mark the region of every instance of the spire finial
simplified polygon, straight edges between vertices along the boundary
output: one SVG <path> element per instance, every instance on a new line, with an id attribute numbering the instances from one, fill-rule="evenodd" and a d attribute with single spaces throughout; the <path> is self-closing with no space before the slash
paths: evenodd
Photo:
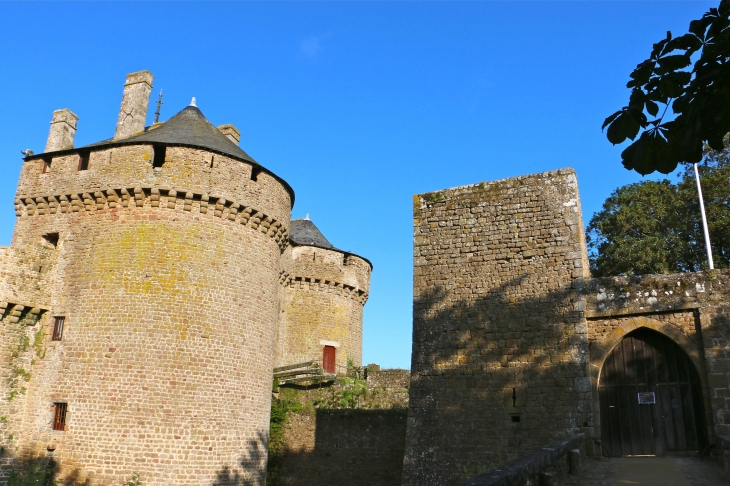
<path id="1" fill-rule="evenodd" d="M 197 107 L 196 102 L 196 98 L 194 97 L 193 96 L 191 102 L 189 106 L 192 106 Z"/>
<path id="2" fill-rule="evenodd" d="M 310 220 L 309 213 L 306 213 L 306 215 L 304 219 L 306 220 Z"/>

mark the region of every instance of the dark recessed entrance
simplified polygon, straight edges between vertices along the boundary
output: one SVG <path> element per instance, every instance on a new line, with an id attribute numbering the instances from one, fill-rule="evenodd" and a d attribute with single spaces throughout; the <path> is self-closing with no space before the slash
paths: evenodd
<path id="1" fill-rule="evenodd" d="M 662 455 L 669 453 L 701 450 L 707 443 L 701 385 L 698 373 L 686 353 L 675 343 L 657 332 L 647 329 L 639 329 L 627 335 L 611 352 L 604 363 L 599 384 L 602 442 L 612 456 L 639 455 Z"/>

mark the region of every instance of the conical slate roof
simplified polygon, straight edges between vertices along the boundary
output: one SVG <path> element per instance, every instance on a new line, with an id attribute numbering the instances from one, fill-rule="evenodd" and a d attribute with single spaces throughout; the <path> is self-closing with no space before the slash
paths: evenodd
<path id="1" fill-rule="evenodd" d="M 353 255 L 365 261 L 373 268 L 372 263 L 367 259 L 351 252 L 342 250 L 333 246 L 324 236 L 312 221 L 307 216 L 306 218 L 290 220 L 290 226 L 289 239 L 292 244 L 296 246 L 312 246 L 336 251 L 348 255 Z"/>
<path id="2" fill-rule="evenodd" d="M 311 220 L 306 218 L 302 219 L 295 219 L 290 222 L 290 239 L 294 244 L 299 245 L 314 246 L 322 248 L 336 250 L 336 248 L 328 241 Z"/>
<path id="3" fill-rule="evenodd" d="M 183 145 L 203 148 L 244 160 L 259 165 L 250 156 L 210 123 L 196 106 L 189 105 L 166 122 L 157 126 L 147 127 L 143 133 L 128 138 L 117 140 L 107 140 L 90 145 L 86 147 L 104 145 L 126 144 L 133 143 L 160 143 L 174 145 Z"/>

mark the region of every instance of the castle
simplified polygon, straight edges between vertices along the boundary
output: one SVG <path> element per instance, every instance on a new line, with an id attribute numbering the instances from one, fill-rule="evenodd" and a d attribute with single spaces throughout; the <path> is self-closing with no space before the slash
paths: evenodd
<path id="1" fill-rule="evenodd" d="M 145 128 L 153 75 L 144 71 L 128 74 L 114 138 L 75 149 L 76 115 L 67 109 L 54 112 L 45 153 L 25 155 L 15 200 L 17 219 L 11 245 L 0 250 L 0 480 L 14 462 L 50 456 L 60 465 L 62 477 L 92 484 L 119 484 L 135 472 L 149 485 L 264 484 L 273 368 L 314 361 L 329 375 L 361 364 L 362 310 L 368 296 L 371 263 L 363 257 L 336 249 L 308 218 L 291 221 L 293 188 L 238 147 L 240 132 L 232 125 L 213 126 L 193 103 L 168 120 Z M 402 486 L 430 486 L 491 484 L 482 473 L 560 439 L 570 438 L 592 454 L 631 455 L 698 454 L 715 445 L 730 462 L 730 273 L 726 271 L 593 279 L 589 275 L 577 178 L 571 168 L 450 189 L 414 196 L 414 291 L 413 352 Z M 379 429 L 364 422 L 351 436 L 368 434 L 368 445 L 390 422 L 381 420 Z M 337 450 L 342 437 L 331 431 Z"/>
<path id="2" fill-rule="evenodd" d="M 96 484 L 119 484 L 136 471 L 147 485 L 264 484 L 273 367 L 314 360 L 328 373 L 339 373 L 349 365 L 361 366 L 363 307 L 367 299 L 372 265 L 363 257 L 333 247 L 309 219 L 290 221 L 295 192 L 284 180 L 259 164 L 238 146 L 240 132 L 232 125 L 213 126 L 193 103 L 165 122 L 145 127 L 153 78 L 147 70 L 127 75 L 114 138 L 78 148 L 73 146 L 78 117 L 68 109 L 55 111 L 44 153 L 25 155 L 15 200 L 17 219 L 11 245 L 0 249 L 0 430 L 5 463 L 36 457 L 53 457 L 63 475 Z"/>

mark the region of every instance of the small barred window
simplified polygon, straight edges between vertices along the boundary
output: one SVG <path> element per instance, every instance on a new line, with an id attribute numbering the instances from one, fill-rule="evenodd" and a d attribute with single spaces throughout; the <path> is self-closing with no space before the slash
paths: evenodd
<path id="1" fill-rule="evenodd" d="M 54 405 L 54 413 L 53 430 L 63 431 L 66 430 L 66 423 L 67 403 L 57 402 Z"/>

